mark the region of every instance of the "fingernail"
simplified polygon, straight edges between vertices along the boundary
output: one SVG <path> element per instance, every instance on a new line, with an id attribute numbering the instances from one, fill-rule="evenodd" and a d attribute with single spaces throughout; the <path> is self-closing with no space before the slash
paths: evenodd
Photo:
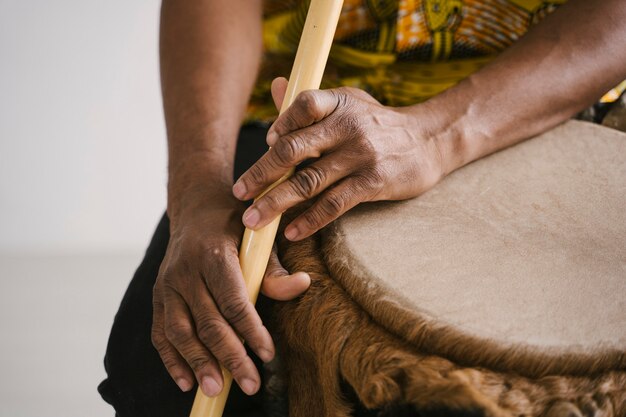
<path id="1" fill-rule="evenodd" d="M 274 355 L 275 354 L 271 351 L 267 349 L 261 348 L 258 353 L 261 360 L 265 363 L 269 362 L 273 359 Z"/>
<path id="2" fill-rule="evenodd" d="M 270 146 L 274 146 L 279 137 L 279 135 L 274 131 L 272 131 L 267 134 L 266 141 L 269 147 Z"/>
<path id="3" fill-rule="evenodd" d="M 299 233 L 297 228 L 295 226 L 291 226 L 291 225 L 287 227 L 284 234 L 285 234 L 285 236 L 288 240 L 292 240 L 296 239 Z"/>
<path id="4" fill-rule="evenodd" d="M 219 385 L 216 380 L 211 377 L 206 376 L 202 378 L 202 390 L 206 396 L 211 397 L 213 397 L 219 394 L 221 390 L 221 388 Z"/>
<path id="5" fill-rule="evenodd" d="M 260 213 L 256 208 L 250 207 L 244 214 L 243 221 L 246 226 L 251 228 L 256 226 L 257 224 L 260 220 Z"/>
<path id="6" fill-rule="evenodd" d="M 183 392 L 185 392 L 189 391 L 192 387 L 192 385 L 187 379 L 183 378 L 177 378 L 175 382 Z"/>
<path id="7" fill-rule="evenodd" d="M 244 199 L 245 196 L 247 192 L 246 186 L 242 183 L 244 182 L 237 181 L 233 186 L 232 190 L 235 197 L 239 199 Z"/>
<path id="8" fill-rule="evenodd" d="M 253 395 L 256 392 L 257 384 L 254 380 L 246 378 L 245 378 L 241 380 L 240 386 L 245 393 L 249 395 Z"/>

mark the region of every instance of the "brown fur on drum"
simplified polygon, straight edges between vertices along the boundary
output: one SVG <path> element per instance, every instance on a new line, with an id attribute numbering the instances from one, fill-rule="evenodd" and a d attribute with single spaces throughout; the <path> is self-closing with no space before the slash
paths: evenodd
<path id="1" fill-rule="evenodd" d="M 313 415 L 344 417 L 350 416 L 355 406 L 345 394 L 343 384 L 348 383 L 363 405 L 370 409 L 381 409 L 400 404 L 407 404 L 419 411 L 440 410 L 476 412 L 488 416 L 605 417 L 626 415 L 626 372 L 606 372 L 588 376 L 546 375 L 535 379 L 504 372 L 461 366 L 433 352 L 419 351 L 385 330 L 357 305 L 330 275 L 321 256 L 320 237 L 316 235 L 295 244 L 279 237 L 279 251 L 284 266 L 291 271 L 301 270 L 309 272 L 312 278 L 311 288 L 301 297 L 291 302 L 279 303 L 274 307 L 273 333 L 277 338 L 287 380 L 290 417 L 303 417 Z M 285 216 L 285 222 L 294 218 L 295 212 Z"/>

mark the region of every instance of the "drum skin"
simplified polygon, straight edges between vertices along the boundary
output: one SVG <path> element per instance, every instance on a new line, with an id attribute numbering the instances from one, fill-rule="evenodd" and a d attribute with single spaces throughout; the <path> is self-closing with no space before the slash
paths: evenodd
<path id="1" fill-rule="evenodd" d="M 305 270 L 313 277 L 311 288 L 297 300 L 276 304 L 271 328 L 277 338 L 288 389 L 290 417 L 311 415 L 350 416 L 356 402 L 346 392 L 354 392 L 363 406 L 383 411 L 402 404 L 422 414 L 457 411 L 492 416 L 626 416 L 626 135 L 587 123 L 571 121 L 543 135 L 478 161 L 452 174 L 430 192 L 408 202 L 365 204 L 350 212 L 322 232 L 295 244 L 279 238 L 279 252 L 284 266 L 290 271 Z M 285 216 L 285 223 L 299 213 L 296 209 Z"/>

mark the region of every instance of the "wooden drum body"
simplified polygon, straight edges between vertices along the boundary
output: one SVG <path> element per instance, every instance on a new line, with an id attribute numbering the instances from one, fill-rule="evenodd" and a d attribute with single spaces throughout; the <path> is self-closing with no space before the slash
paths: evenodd
<path id="1" fill-rule="evenodd" d="M 554 130 L 459 169 L 426 194 L 410 201 L 361 205 L 312 238 L 296 243 L 279 241 L 279 250 L 285 268 L 310 272 L 313 279 L 312 287 L 300 299 L 276 305 L 275 329 L 286 373 L 290 416 L 349 416 L 354 406 L 352 392 L 367 408 L 384 409 L 402 403 L 422 413 L 446 410 L 497 416 L 626 416 L 626 134 L 586 123 L 570 121 Z"/>

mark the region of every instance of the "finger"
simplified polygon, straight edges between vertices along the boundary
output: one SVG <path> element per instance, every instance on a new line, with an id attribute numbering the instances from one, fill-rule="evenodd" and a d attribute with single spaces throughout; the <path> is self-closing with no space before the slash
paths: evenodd
<path id="1" fill-rule="evenodd" d="M 256 200 L 243 214 L 243 223 L 247 227 L 255 230 L 264 226 L 269 223 L 277 216 L 299 203 L 312 198 L 316 196 L 332 185 L 346 176 L 355 168 L 345 156 L 338 152 L 328 154 L 308 166 L 297 171 L 288 180 L 277 186 Z"/>
<path id="2" fill-rule="evenodd" d="M 315 204 L 291 222 L 286 228 L 284 233 L 286 238 L 293 241 L 301 240 L 311 235 L 361 202 L 370 200 L 373 195 L 375 190 L 371 187 L 367 179 L 357 176 L 352 176 L 343 180 L 333 187 L 322 194 L 318 199 Z"/>
<path id="3" fill-rule="evenodd" d="M 284 301 L 290 300 L 300 295 L 309 288 L 311 281 L 310 276 L 304 272 L 298 272 L 293 274 L 289 274 L 280 263 L 275 247 L 271 254 L 265 274 L 261 290 L 263 294 L 275 300 Z"/>
<path id="4" fill-rule="evenodd" d="M 267 142 L 269 146 L 274 146 L 280 137 L 320 121 L 334 112 L 339 106 L 344 95 L 336 90 L 308 90 L 302 92 L 296 97 L 291 105 L 282 113 L 278 117 L 269 130 L 267 136 Z"/>
<path id="5" fill-rule="evenodd" d="M 164 328 L 164 309 L 163 304 L 155 299 L 153 306 L 153 320 L 151 336 L 152 343 L 159 355 L 167 371 L 182 391 L 185 392 L 190 391 L 194 384 L 194 374 L 183 358 L 174 347 L 166 338 Z"/>
<path id="6" fill-rule="evenodd" d="M 205 282 L 214 301 L 222 315 L 229 325 L 233 327 L 238 334 L 264 362 L 270 361 L 274 356 L 275 348 L 271 337 L 250 300 L 241 271 L 236 246 L 233 250 L 222 254 L 218 257 L 207 257 L 207 262 L 204 267 Z"/>
<path id="7" fill-rule="evenodd" d="M 233 377 L 245 393 L 251 395 L 258 391 L 260 384 L 260 377 L 252 359 L 248 356 L 241 340 L 222 316 L 217 306 L 208 293 L 207 288 L 202 286 L 194 291 L 190 304 L 191 312 L 195 322 L 197 335 L 200 340 L 223 366 L 230 371 Z"/>
<path id="8" fill-rule="evenodd" d="M 215 396 L 221 391 L 223 384 L 222 373 L 216 360 L 197 337 L 191 316 L 186 304 L 180 295 L 172 291 L 167 293 L 167 298 L 164 303 L 165 307 L 164 311 L 165 323 L 165 335 L 169 341 L 176 349 L 189 365 L 193 371 L 205 395 L 210 396 Z"/>
<path id="9" fill-rule="evenodd" d="M 269 186 L 282 177 L 289 170 L 305 160 L 313 158 L 319 158 L 323 153 L 336 147 L 345 139 L 331 122 L 324 121 L 315 125 L 304 128 L 281 137 L 262 157 L 239 178 L 233 187 L 233 194 L 242 201 L 256 197 Z"/>
<path id="10" fill-rule="evenodd" d="M 273 100 L 277 109 L 280 111 L 283 104 L 284 97 L 287 89 L 288 84 L 288 80 L 283 77 L 278 77 L 273 80 L 271 86 L 271 92 Z"/>

